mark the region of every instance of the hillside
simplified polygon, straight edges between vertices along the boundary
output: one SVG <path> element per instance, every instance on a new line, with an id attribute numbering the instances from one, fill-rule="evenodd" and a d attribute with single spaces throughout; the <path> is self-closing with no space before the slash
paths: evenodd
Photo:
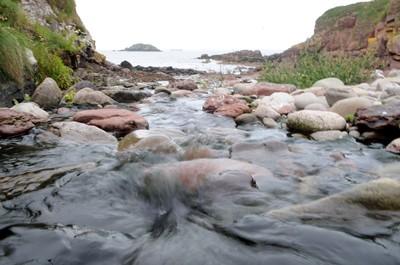
<path id="1" fill-rule="evenodd" d="M 398 33 L 400 29 L 400 0 L 376 0 L 369 2 L 363 2 L 345 6 L 337 7 L 329 10 L 317 19 L 313 36 L 305 42 L 296 45 L 281 54 L 272 56 L 268 59 L 286 61 L 291 60 L 305 50 L 326 53 L 330 53 L 340 51 L 355 55 L 369 51 L 374 53 L 385 61 L 386 68 L 400 68 L 400 37 Z"/>
<path id="2" fill-rule="evenodd" d="M 9 105 L 13 99 L 21 99 L 26 94 L 30 94 L 37 84 L 47 77 L 52 77 L 61 88 L 68 88 L 73 81 L 73 69 L 77 68 L 82 60 L 87 60 L 92 57 L 96 57 L 95 44 L 76 12 L 74 0 L 43 0 L 29 1 L 1 0 L 0 7 L 0 107 Z"/>

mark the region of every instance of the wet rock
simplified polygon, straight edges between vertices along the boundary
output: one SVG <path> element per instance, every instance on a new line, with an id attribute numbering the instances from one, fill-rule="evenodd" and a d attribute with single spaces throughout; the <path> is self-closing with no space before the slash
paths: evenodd
<path id="1" fill-rule="evenodd" d="M 357 95 L 353 90 L 351 87 L 341 86 L 343 87 L 332 87 L 326 90 L 325 95 L 327 101 L 330 106 L 333 106 L 337 101 L 348 98 L 357 97 Z"/>
<path id="2" fill-rule="evenodd" d="M 77 92 L 73 100 L 74 104 L 83 104 L 100 105 L 104 106 L 105 105 L 114 103 L 114 100 L 109 97 L 102 92 L 100 91 L 96 91 L 90 88 L 86 87 Z"/>
<path id="3" fill-rule="evenodd" d="M 48 77 L 36 88 L 31 98 L 32 101 L 36 103 L 42 108 L 47 109 L 52 107 L 58 105 L 62 97 L 62 93 L 56 82 L 51 78 Z"/>
<path id="4" fill-rule="evenodd" d="M 272 215 L 282 220 L 291 221 L 299 219 L 309 224 L 340 229 L 355 235 L 367 235 L 369 236 L 387 234 L 391 234 L 392 231 L 391 226 L 399 219 L 400 201 L 400 182 L 396 180 L 387 178 L 383 178 L 358 185 L 346 191 L 305 204 L 292 206 L 276 210 L 271 211 L 266 215 Z"/>
<path id="5" fill-rule="evenodd" d="M 167 88 L 174 88 L 180 90 L 187 90 L 192 91 L 198 89 L 198 87 L 195 81 L 191 80 L 182 80 L 184 81 L 179 81 L 171 83 Z"/>
<path id="6" fill-rule="evenodd" d="M 245 125 L 249 125 L 260 124 L 260 120 L 254 115 L 253 114 L 245 113 L 235 118 L 235 121 L 236 125 L 241 126 Z"/>
<path id="7" fill-rule="evenodd" d="M 265 96 L 269 96 L 273 94 L 278 92 L 285 93 L 289 93 L 293 92 L 296 88 L 294 85 L 284 84 L 279 84 L 264 82 L 260 82 L 253 85 L 249 89 L 244 91 L 243 95 L 250 95 Z"/>
<path id="8" fill-rule="evenodd" d="M 382 92 L 380 97 L 381 101 L 382 99 L 386 99 L 395 96 L 400 96 L 400 85 L 396 83 L 386 83 L 382 88 Z"/>
<path id="9" fill-rule="evenodd" d="M 253 95 L 251 90 L 254 85 L 255 84 L 243 83 L 236 83 L 238 84 L 234 84 L 232 89 L 234 94 L 247 95 Z"/>
<path id="10" fill-rule="evenodd" d="M 189 97 L 193 95 L 194 93 L 192 91 L 186 90 L 179 90 L 177 91 L 173 91 L 171 94 L 172 97 L 174 98 L 178 98 Z"/>
<path id="11" fill-rule="evenodd" d="M 106 89 L 108 90 L 104 90 L 100 91 L 102 92 L 109 97 L 118 102 L 126 103 L 129 102 L 137 102 L 148 97 L 152 96 L 151 92 L 138 90 L 137 91 L 133 90 L 122 90 L 114 89 L 110 90 Z"/>
<path id="12" fill-rule="evenodd" d="M 207 112 L 213 113 L 217 115 L 226 116 L 235 118 L 245 113 L 250 113 L 251 111 L 247 104 L 246 100 L 239 99 L 230 95 L 210 95 L 203 105 L 203 110 Z"/>
<path id="13" fill-rule="evenodd" d="M 169 137 L 162 135 L 145 135 L 145 136 L 132 132 L 122 138 L 118 145 L 118 150 L 121 151 L 134 150 L 151 152 L 158 153 L 168 154 L 177 153 L 179 146 L 173 141 Z"/>
<path id="14" fill-rule="evenodd" d="M 344 130 L 346 126 L 346 122 L 344 118 L 337 114 L 333 112 L 324 111 L 302 110 L 288 115 L 287 126 L 294 131 L 298 131 L 307 133 L 311 133 L 319 131 L 338 130 Z"/>
<path id="15" fill-rule="evenodd" d="M 371 99 L 358 97 L 353 97 L 351 98 L 343 99 L 338 101 L 332 106 L 330 110 L 340 115 L 345 118 L 348 115 L 354 115 L 356 112 L 358 108 L 364 108 L 370 106 L 372 106 L 373 102 Z"/>
<path id="16" fill-rule="evenodd" d="M 334 87 L 340 87 L 344 86 L 344 84 L 340 79 L 336 78 L 325 78 L 320 80 L 315 83 L 314 83 L 313 87 L 322 87 L 328 89 Z"/>
<path id="17" fill-rule="evenodd" d="M 348 134 L 347 132 L 346 132 L 334 130 L 329 130 L 331 131 L 322 131 L 316 132 L 310 135 L 310 138 L 317 141 L 329 141 L 341 139 L 349 135 Z"/>
<path id="18" fill-rule="evenodd" d="M 294 104 L 294 97 L 287 93 L 277 92 L 278 93 L 274 93 L 270 96 L 267 96 L 263 97 L 259 103 L 270 107 L 275 110 L 275 111 L 281 115 L 290 113 L 296 111 L 296 108 Z"/>
<path id="19" fill-rule="evenodd" d="M 231 90 L 227 89 L 229 88 L 221 87 L 216 88 L 214 90 L 214 94 L 217 95 L 230 95 L 232 94 Z"/>
<path id="20" fill-rule="evenodd" d="M 174 163 L 161 164 L 149 170 L 148 177 L 155 181 L 161 178 L 173 181 L 179 181 L 180 184 L 192 191 L 193 191 L 207 184 L 218 182 L 218 188 L 219 188 L 225 191 L 231 191 L 232 186 L 237 186 L 238 179 L 229 177 L 225 178 L 224 172 L 231 171 L 242 173 L 243 178 L 245 175 L 245 181 L 239 181 L 243 188 L 252 188 L 256 184 L 257 180 L 262 180 L 266 178 L 272 177 L 271 172 L 266 168 L 248 163 L 230 159 L 221 159 L 199 159 Z"/>
<path id="21" fill-rule="evenodd" d="M 30 192 L 41 188 L 46 186 L 67 174 L 74 171 L 79 171 L 91 169 L 96 167 L 96 164 L 92 162 L 87 163 L 63 167 L 42 169 L 36 171 L 23 173 L 16 176 L 3 176 L 0 180 L 0 201 L 10 199 L 24 193 Z"/>
<path id="22" fill-rule="evenodd" d="M 33 122 L 35 118 L 32 114 L 17 111 L 6 108 L 0 108 L 0 136 L 12 136 L 28 132 L 31 129 L 35 126 Z"/>
<path id="23" fill-rule="evenodd" d="M 400 152 L 400 138 L 398 138 L 394 140 L 387 145 L 386 149 L 390 151 L 399 152 Z"/>
<path id="24" fill-rule="evenodd" d="M 306 92 L 299 95 L 293 96 L 294 98 L 294 103 L 297 109 L 297 110 L 301 110 L 305 109 L 308 105 L 315 103 L 320 103 L 320 101 L 318 97 L 314 94 L 310 92 Z"/>
<path id="25" fill-rule="evenodd" d="M 53 123 L 49 129 L 51 132 L 61 138 L 82 144 L 87 144 L 95 142 L 105 142 L 116 143 L 117 139 L 112 135 L 97 127 L 88 125 L 81 123 L 71 121 L 73 122 L 61 122 Z"/>
<path id="26" fill-rule="evenodd" d="M 122 109 L 99 109 L 95 110 L 87 110 L 76 113 L 73 118 L 74 121 L 85 123 L 89 125 L 93 125 L 98 127 L 106 131 L 115 132 L 124 135 L 135 130 L 142 129 L 148 129 L 149 125 L 147 121 L 140 115 L 134 112 Z"/>
<path id="27" fill-rule="evenodd" d="M 279 125 L 274 119 L 267 117 L 266 117 L 262 119 L 262 123 L 268 128 L 275 128 L 279 127 Z"/>
<path id="28" fill-rule="evenodd" d="M 49 113 L 40 108 L 37 103 L 31 102 L 24 102 L 16 105 L 11 108 L 13 110 L 25 113 L 28 113 L 34 116 L 36 119 L 44 121 L 47 121 L 49 117 Z"/>
<path id="29" fill-rule="evenodd" d="M 382 130 L 391 132 L 394 136 L 399 135 L 400 113 L 400 106 L 395 102 L 383 105 L 371 106 L 366 108 L 362 108 L 358 109 L 355 115 L 356 119 L 355 124 L 360 128 L 364 130 Z"/>

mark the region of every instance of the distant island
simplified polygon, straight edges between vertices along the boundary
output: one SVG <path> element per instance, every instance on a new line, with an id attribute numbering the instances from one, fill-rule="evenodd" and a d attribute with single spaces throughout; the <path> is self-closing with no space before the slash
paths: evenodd
<path id="1" fill-rule="evenodd" d="M 162 51 L 160 50 L 154 46 L 149 44 L 138 43 L 128 47 L 130 48 L 126 48 L 122 51 L 131 51 L 148 52 L 158 52 Z"/>

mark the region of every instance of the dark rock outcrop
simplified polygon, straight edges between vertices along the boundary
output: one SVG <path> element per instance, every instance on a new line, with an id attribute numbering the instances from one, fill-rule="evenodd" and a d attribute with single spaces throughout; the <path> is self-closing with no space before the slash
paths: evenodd
<path id="1" fill-rule="evenodd" d="M 138 43 L 124 49 L 124 51 L 130 51 L 147 52 L 160 52 L 160 50 L 154 46 L 149 44 Z"/>
<path id="2" fill-rule="evenodd" d="M 238 51 L 230 53 L 219 55 L 212 55 L 210 56 L 206 54 L 203 54 L 199 59 L 207 60 L 211 59 L 224 62 L 245 63 L 263 63 L 264 61 L 263 55 L 262 55 L 261 51 L 257 50 L 253 51 L 249 50 L 240 50 L 242 51 Z"/>

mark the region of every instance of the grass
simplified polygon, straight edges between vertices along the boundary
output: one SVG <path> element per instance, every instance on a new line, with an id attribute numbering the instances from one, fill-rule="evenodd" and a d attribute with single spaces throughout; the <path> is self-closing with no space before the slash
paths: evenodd
<path id="1" fill-rule="evenodd" d="M 28 74 L 32 74 L 32 69 L 26 57 L 26 49 L 31 50 L 38 63 L 38 68 L 34 78 L 36 83 L 40 83 L 44 78 L 49 77 L 53 78 L 61 88 L 69 88 L 72 82 L 73 70 L 66 66 L 61 59 L 65 53 L 74 54 L 78 53 L 82 48 L 76 44 L 77 33 L 64 31 L 66 32 L 57 33 L 44 26 L 30 22 L 19 8 L 18 1 L 14 0 L 0 0 L 0 81 L 4 82 L 13 81 L 22 87 L 25 78 Z M 84 28 L 75 10 L 75 2 L 72 0 L 49 0 L 49 3 L 57 15 L 57 20 L 61 21 L 70 22 L 77 24 L 80 30 Z"/>
<path id="2" fill-rule="evenodd" d="M 294 65 L 285 65 L 281 63 L 268 61 L 264 66 L 264 71 L 261 80 L 276 83 L 293 84 L 300 88 L 307 88 L 312 86 L 316 81 L 330 77 L 335 77 L 341 80 L 348 85 L 361 83 L 367 81 L 370 77 L 370 72 L 377 66 L 373 63 L 376 60 L 374 56 L 370 54 L 366 54 L 356 57 L 352 57 L 342 52 L 335 54 L 323 55 L 325 54 L 314 52 L 303 52 Z"/>

